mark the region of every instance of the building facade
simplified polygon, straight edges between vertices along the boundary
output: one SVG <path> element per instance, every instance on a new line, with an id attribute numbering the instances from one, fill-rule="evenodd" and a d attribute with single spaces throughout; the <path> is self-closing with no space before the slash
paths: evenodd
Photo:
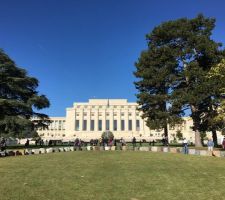
<path id="1" fill-rule="evenodd" d="M 127 141 L 131 141 L 134 136 L 138 140 L 144 140 L 149 141 L 162 138 L 163 132 L 162 130 L 152 130 L 147 127 L 144 119 L 142 119 L 142 113 L 136 109 L 138 108 L 138 103 L 129 102 L 125 99 L 89 99 L 89 102 L 78 102 L 73 104 L 73 107 L 66 109 L 66 117 L 50 117 L 51 123 L 47 129 L 39 129 L 38 134 L 43 138 L 49 140 L 58 140 L 71 141 L 75 139 L 75 138 L 79 138 L 85 141 L 89 141 L 92 139 L 99 139 L 104 131 L 111 131 L 116 139 L 120 139 L 122 137 Z M 193 126 L 192 119 L 189 117 L 185 117 L 183 124 L 179 125 L 175 127 L 168 127 L 169 133 L 169 141 L 173 140 L 178 130 L 182 132 L 183 136 L 184 137 L 193 142 L 194 142 L 194 133 L 191 127 Z"/>

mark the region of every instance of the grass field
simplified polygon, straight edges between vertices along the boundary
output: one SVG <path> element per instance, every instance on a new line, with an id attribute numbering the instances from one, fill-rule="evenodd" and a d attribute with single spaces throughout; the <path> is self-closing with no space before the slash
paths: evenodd
<path id="1" fill-rule="evenodd" d="M 83 152 L 72 152 L 49 154 L 2 158 L 0 160 L 0 200 L 81 200 L 85 199 L 89 200 L 93 199 L 98 200 L 112 199 L 137 200 L 147 199 L 158 200 L 201 200 L 205 199 L 212 200 L 225 199 L 225 159 L 221 158 L 193 156 L 187 155 L 163 153 L 139 152 L 125 152 L 119 151 L 113 152 L 89 151 Z"/>

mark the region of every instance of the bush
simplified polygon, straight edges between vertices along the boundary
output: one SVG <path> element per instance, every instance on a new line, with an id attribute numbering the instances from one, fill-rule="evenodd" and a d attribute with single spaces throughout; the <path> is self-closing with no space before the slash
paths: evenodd
<path id="1" fill-rule="evenodd" d="M 110 139 L 113 139 L 114 137 L 113 133 L 110 131 L 105 131 L 103 132 L 101 137 L 103 138 L 101 139 L 108 139 L 106 140 Z"/>

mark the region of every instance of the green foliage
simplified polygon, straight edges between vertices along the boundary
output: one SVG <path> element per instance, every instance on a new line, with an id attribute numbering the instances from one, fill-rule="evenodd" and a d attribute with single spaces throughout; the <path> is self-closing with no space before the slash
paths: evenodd
<path id="1" fill-rule="evenodd" d="M 221 59 L 223 60 L 218 64 L 212 67 L 209 71 L 206 76 L 206 80 L 210 85 L 210 86 L 213 90 L 214 94 L 212 94 L 214 98 L 210 100 L 211 105 L 210 106 L 211 112 L 208 110 L 205 111 L 203 116 L 202 119 L 204 123 L 208 125 L 209 128 L 215 128 L 220 130 L 224 128 L 225 126 L 225 59 Z"/>
<path id="2" fill-rule="evenodd" d="M 181 130 L 177 130 L 176 132 L 176 136 L 180 141 L 183 137 L 183 132 L 182 134 Z"/>
<path id="3" fill-rule="evenodd" d="M 37 112 L 39 110 L 44 108 L 49 107 L 50 104 L 48 99 L 43 95 L 39 95 L 37 89 L 38 85 L 38 81 L 36 78 L 28 76 L 26 70 L 20 68 L 0 49 L 0 132 L 3 134 L 7 134 L 16 136 L 19 134 L 23 134 L 27 129 L 29 127 L 31 131 L 36 127 L 41 126 L 46 126 L 49 121 L 47 115 Z M 31 122 L 32 118 L 38 119 Z"/>
<path id="4" fill-rule="evenodd" d="M 165 123 L 177 122 L 186 109 L 190 109 L 193 122 L 193 129 L 195 132 L 195 142 L 197 146 L 201 146 L 200 137 L 200 133 L 206 126 L 201 118 L 207 112 L 213 115 L 213 104 L 218 103 L 218 96 L 221 96 L 219 92 L 223 88 L 225 83 L 217 80 L 208 78 L 209 74 L 215 71 L 211 71 L 215 66 L 221 62 L 224 57 L 220 42 L 218 44 L 210 38 L 215 25 L 215 18 L 206 18 L 202 15 L 199 15 L 193 19 L 182 18 L 177 20 L 165 22 L 154 28 L 152 32 L 147 35 L 148 46 L 148 50 L 144 51 L 136 64 L 137 70 L 135 74 L 138 80 L 135 84 L 139 92 L 138 96 L 138 102 L 141 106 L 140 108 L 144 113 L 144 117 L 148 118 L 149 125 L 155 124 L 155 126 L 165 126 Z"/>
<path id="5" fill-rule="evenodd" d="M 114 137 L 113 133 L 110 131 L 105 131 L 103 132 L 101 137 L 103 138 L 101 139 L 113 139 Z"/>
<path id="6" fill-rule="evenodd" d="M 176 60 L 174 56 L 175 52 L 166 46 L 159 48 L 153 44 L 154 39 L 150 39 L 152 35 L 148 35 L 146 40 L 150 40 L 148 50 L 142 52 L 140 57 L 138 61 L 135 65 L 137 70 L 133 73 L 137 78 L 139 80 L 134 83 L 139 92 L 137 95 L 139 106 L 140 104 L 140 110 L 143 111 L 143 118 L 147 119 L 147 125 L 152 129 L 164 129 L 165 136 L 169 135 L 168 134 L 167 125 L 168 123 L 173 125 L 177 123 L 181 123 L 180 116 L 183 114 L 177 109 L 173 109 L 169 106 L 170 102 L 170 91 L 171 85 L 175 78 L 174 74 L 176 65 Z"/>
<path id="7" fill-rule="evenodd" d="M 202 144 L 203 144 L 203 141 L 208 139 L 207 136 L 206 132 L 202 132 L 204 131 L 200 132 L 200 136 Z"/>

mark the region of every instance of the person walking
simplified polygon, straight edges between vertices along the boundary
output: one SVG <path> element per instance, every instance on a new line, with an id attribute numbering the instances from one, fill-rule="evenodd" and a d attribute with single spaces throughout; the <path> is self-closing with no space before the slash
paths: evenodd
<path id="1" fill-rule="evenodd" d="M 188 154 L 188 140 L 187 142 L 186 138 L 184 138 L 183 143 L 183 152 L 184 154 Z"/>
<path id="2" fill-rule="evenodd" d="M 139 144 L 140 148 L 142 145 L 142 139 L 140 139 Z"/>
<path id="3" fill-rule="evenodd" d="M 133 150 L 134 150 L 136 146 L 136 138 L 134 136 L 132 140 Z"/>
<path id="4" fill-rule="evenodd" d="M 74 142 L 74 150 L 77 151 L 79 150 L 79 139 L 77 137 Z"/>
<path id="5" fill-rule="evenodd" d="M 153 138 L 152 145 L 155 146 L 155 140 Z"/>
<path id="6" fill-rule="evenodd" d="M 214 143 L 211 138 L 210 140 L 209 138 L 208 144 L 207 142 L 208 150 L 209 151 L 213 152 Z"/>

